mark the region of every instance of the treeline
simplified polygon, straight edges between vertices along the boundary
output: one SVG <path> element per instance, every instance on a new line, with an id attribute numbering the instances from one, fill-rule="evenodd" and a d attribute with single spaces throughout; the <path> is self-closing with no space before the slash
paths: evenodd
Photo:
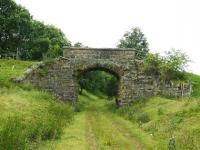
<path id="1" fill-rule="evenodd" d="M 46 57 L 54 58 L 62 54 L 62 46 L 71 46 L 71 42 L 66 38 L 63 32 L 59 29 L 52 25 L 46 25 L 42 22 L 33 19 L 33 18 L 27 9 L 17 4 L 12 0 L 1 0 L 0 5 L 0 53 L 1 57 L 5 56 L 16 57 L 20 59 L 27 60 L 41 60 Z"/>

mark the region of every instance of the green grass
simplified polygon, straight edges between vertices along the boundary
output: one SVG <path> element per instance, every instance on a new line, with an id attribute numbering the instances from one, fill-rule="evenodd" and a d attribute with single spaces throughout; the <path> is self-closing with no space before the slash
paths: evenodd
<path id="1" fill-rule="evenodd" d="M 11 60 L 0 60 L 0 85 L 1 85 L 0 87 L 2 87 L 6 85 L 8 86 L 13 83 L 10 82 L 10 81 L 12 78 L 17 77 L 23 74 L 23 73 L 27 68 L 32 66 L 33 65 L 37 63 L 38 62 L 27 61 L 13 60 L 15 61 Z"/>
<path id="2" fill-rule="evenodd" d="M 113 105 L 111 110 L 109 106 L 110 106 L 112 102 L 101 98 L 85 91 L 84 90 L 83 95 L 79 95 L 79 110 L 76 114 L 73 124 L 66 128 L 64 134 L 61 139 L 54 141 L 55 142 L 43 143 L 45 144 L 39 148 L 42 150 L 52 149 L 61 150 L 65 149 L 80 150 L 93 150 L 95 149 L 100 150 L 104 149 L 105 150 L 126 150 L 149 149 L 153 149 L 153 145 L 154 141 L 152 141 L 151 136 L 145 133 L 141 133 L 142 130 L 130 121 L 126 120 L 118 115 L 112 111 L 116 109 Z M 143 137 L 143 142 L 139 137 Z"/>
<path id="3" fill-rule="evenodd" d="M 0 60 L 0 115 L 0 150 L 27 149 L 36 149 L 41 142 L 47 140 L 60 138 L 63 132 L 64 127 L 72 120 L 73 116 L 73 111 L 71 107 L 61 102 L 56 100 L 52 95 L 44 91 L 40 91 L 34 88 L 29 85 L 19 85 L 12 82 L 11 81 L 12 78 L 20 76 L 27 68 L 36 63 L 36 62 L 5 60 Z"/>
<path id="4" fill-rule="evenodd" d="M 200 97 L 200 76 L 195 74 L 190 73 L 189 75 L 188 73 L 188 75 L 192 82 L 193 86 L 193 91 L 192 96 L 198 98 Z"/>
<path id="5" fill-rule="evenodd" d="M 128 106 L 118 109 L 114 101 L 108 101 L 104 96 L 99 97 L 85 91 L 79 97 L 79 102 L 75 109 L 76 111 L 73 122 L 69 123 L 73 118 L 74 114 L 71 107 L 57 100 L 47 92 L 35 89 L 29 85 L 20 85 L 10 82 L 11 78 L 19 76 L 30 66 L 37 62 L 16 61 L 8 60 L 0 60 L 0 146 L 0 150 L 27 149 L 36 149 L 47 150 L 52 149 L 61 150 L 65 149 L 80 150 L 96 149 L 113 150 L 132 150 L 136 149 L 161 150 L 173 149 L 184 150 L 200 150 L 200 76 L 192 74 L 188 74 L 194 84 L 193 89 L 192 98 L 184 99 L 171 99 L 159 96 L 140 101 Z"/>
<path id="6" fill-rule="evenodd" d="M 188 149 L 193 150 L 200 149 L 200 143 L 199 139 L 200 135 L 200 125 L 199 127 L 200 121 L 200 99 L 192 99 L 173 100 L 161 97 L 154 97 L 142 102 L 138 102 L 130 106 L 125 107 L 115 111 L 117 113 L 130 121 L 141 129 L 141 133 L 145 133 L 153 136 L 152 137 L 153 141 L 157 141 L 157 144 L 153 146 L 160 150 L 164 149 L 168 149 L 170 139 L 175 136 L 175 145 L 177 149 L 184 150 Z M 147 117 L 149 121 L 142 121 L 137 119 L 144 114 L 145 114 L 144 118 Z M 145 140 L 141 137 L 138 137 L 141 141 Z"/>

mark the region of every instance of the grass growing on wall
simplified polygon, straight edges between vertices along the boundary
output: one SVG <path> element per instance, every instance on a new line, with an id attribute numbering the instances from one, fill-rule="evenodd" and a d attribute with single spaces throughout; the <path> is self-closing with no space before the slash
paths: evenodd
<path id="1" fill-rule="evenodd" d="M 24 149 L 37 148 L 39 144 L 43 141 L 47 140 L 60 138 L 64 128 L 73 118 L 73 112 L 72 108 L 68 105 L 56 100 L 53 96 L 46 92 L 37 90 L 29 85 L 18 85 L 11 82 L 11 78 L 17 77 L 23 73 L 27 68 L 36 63 L 36 62 L 19 61 L 9 60 L 0 60 L 0 115 L 0 150 Z"/>

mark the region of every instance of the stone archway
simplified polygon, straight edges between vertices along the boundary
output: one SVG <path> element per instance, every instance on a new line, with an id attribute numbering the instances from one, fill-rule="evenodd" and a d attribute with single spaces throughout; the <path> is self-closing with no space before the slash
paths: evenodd
<path id="1" fill-rule="evenodd" d="M 104 81 L 105 83 L 105 80 L 109 82 L 110 81 L 105 79 L 107 78 L 111 79 L 113 83 L 111 87 L 112 87 L 109 91 L 108 93 L 107 91 L 103 94 L 109 94 L 106 96 L 110 96 L 115 99 L 117 105 L 119 105 L 118 96 L 119 96 L 120 82 L 120 75 L 114 70 L 111 69 L 113 68 L 108 68 L 101 66 L 92 65 L 87 68 L 83 70 L 78 70 L 78 76 L 77 74 L 76 78 L 79 83 L 79 93 L 81 94 L 83 89 L 87 88 L 84 81 L 87 81 L 88 78 L 92 78 L 91 77 L 91 72 L 93 76 L 94 75 L 97 73 L 98 73 L 96 78 L 97 89 L 101 91 L 97 91 L 99 92 L 103 92 L 104 87 L 103 89 L 101 86 L 102 83 L 99 82 L 103 82 L 102 77 L 102 72 L 105 76 Z M 94 88 L 90 89 L 91 88 L 87 89 L 91 92 L 95 92 L 96 90 L 95 91 L 96 84 L 94 87 L 94 83 L 93 81 L 91 85 Z M 99 89 L 98 85 L 100 85 L 101 88 Z M 79 80 L 81 79 L 86 79 L 84 80 Z M 100 76 L 98 75 L 101 74 Z M 88 76 L 89 74 L 89 77 Z"/>
<path id="2" fill-rule="evenodd" d="M 147 75 L 138 67 L 142 62 L 135 58 L 135 49 L 108 49 L 86 48 L 65 48 L 64 51 L 63 56 L 53 62 L 47 64 L 41 63 L 28 70 L 24 76 L 17 81 L 19 81 L 32 84 L 36 86 L 47 90 L 54 93 L 58 98 L 64 101 L 69 101 L 76 104 L 78 96 L 78 83 L 76 77 L 79 72 L 88 70 L 89 69 L 103 69 L 116 75 L 119 79 L 119 87 L 118 98 L 120 106 L 131 103 L 141 97 L 163 93 L 167 95 L 180 95 L 180 90 L 178 90 L 176 86 L 167 84 L 159 81 L 157 77 Z M 191 91 L 190 89 L 190 85 L 184 87 L 185 95 L 190 95 Z"/>
<path id="3" fill-rule="evenodd" d="M 119 105 L 122 105 L 130 102 L 135 100 L 135 92 L 134 80 L 135 80 L 137 76 L 136 63 L 137 63 L 135 59 L 135 51 L 131 49 L 132 50 L 126 49 L 67 49 L 64 53 L 64 58 L 69 60 L 70 61 L 74 61 L 72 69 L 73 74 L 72 76 L 76 77 L 77 74 L 82 71 L 93 70 L 103 70 L 109 72 L 114 75 L 119 79 L 119 88 L 118 97 Z M 77 86 L 75 90 L 74 88 L 76 100 L 78 95 L 77 88 Z M 76 79 L 74 79 L 75 86 L 76 84 Z"/>

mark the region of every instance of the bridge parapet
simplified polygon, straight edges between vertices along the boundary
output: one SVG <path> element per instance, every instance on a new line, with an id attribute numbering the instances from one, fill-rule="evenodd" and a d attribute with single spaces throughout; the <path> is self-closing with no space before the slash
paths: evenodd
<path id="1" fill-rule="evenodd" d="M 63 57 L 75 59 L 99 59 L 112 60 L 125 61 L 129 60 L 131 61 L 135 59 L 135 49 L 122 49 L 104 48 L 70 48 L 64 48 L 63 55 Z"/>

